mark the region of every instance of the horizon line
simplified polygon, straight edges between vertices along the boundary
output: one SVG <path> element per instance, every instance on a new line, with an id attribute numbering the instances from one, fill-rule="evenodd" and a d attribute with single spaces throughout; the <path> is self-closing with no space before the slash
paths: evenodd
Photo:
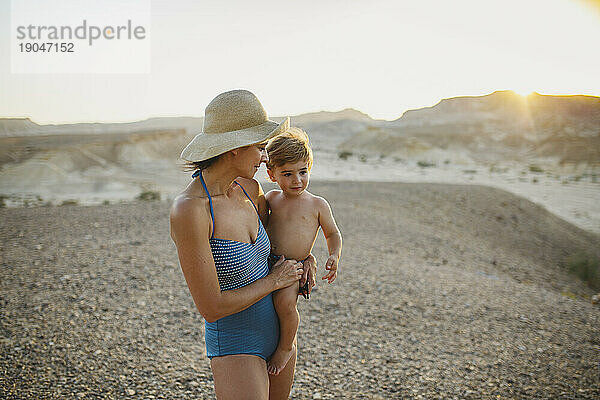
<path id="1" fill-rule="evenodd" d="M 344 107 L 338 110 L 334 111 L 327 110 L 309 111 L 297 114 L 287 115 L 291 118 L 314 114 L 326 113 L 335 114 L 348 110 L 357 112 L 365 115 L 375 121 L 394 121 L 402 117 L 406 112 L 435 107 L 444 100 L 448 100 L 462 98 L 471 98 L 484 97 L 499 93 L 511 92 L 517 96 L 525 98 L 533 95 L 549 97 L 588 97 L 600 99 L 600 94 L 596 95 L 583 94 L 579 93 L 569 94 L 547 94 L 534 91 L 527 94 L 521 94 L 517 91 L 513 89 L 499 89 L 486 94 L 464 95 L 455 96 L 442 98 L 432 105 L 415 108 L 408 108 L 400 113 L 398 117 L 392 119 L 382 118 L 375 118 L 368 113 L 353 107 Z M 189 115 L 173 115 L 163 114 L 157 115 L 153 114 L 141 119 L 117 120 L 97 120 L 93 121 L 89 120 L 55 120 L 51 122 L 42 122 L 30 116 L 0 116 L 0 120 L 28 120 L 39 126 L 58 125 L 95 124 L 132 124 L 146 121 L 151 119 L 186 118 L 194 118 L 199 119 L 204 118 L 204 115 L 199 116 Z M 287 116 L 272 116 L 268 118 L 275 119 L 284 118 Z"/>

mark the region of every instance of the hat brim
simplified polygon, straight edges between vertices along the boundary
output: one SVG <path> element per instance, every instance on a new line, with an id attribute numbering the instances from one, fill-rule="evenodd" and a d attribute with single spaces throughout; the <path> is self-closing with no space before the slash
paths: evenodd
<path id="1" fill-rule="evenodd" d="M 252 127 L 240 130 L 214 134 L 201 133 L 195 136 L 189 144 L 183 150 L 180 157 L 184 160 L 193 162 L 206 160 L 234 149 L 263 142 L 287 131 L 290 126 L 290 119 L 287 117 L 280 123 L 268 120 L 262 124 Z"/>

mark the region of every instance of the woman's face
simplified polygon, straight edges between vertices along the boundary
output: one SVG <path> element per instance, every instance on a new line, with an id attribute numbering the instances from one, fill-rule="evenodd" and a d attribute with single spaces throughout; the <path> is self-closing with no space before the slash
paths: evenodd
<path id="1" fill-rule="evenodd" d="M 266 144 L 260 144 L 248 146 L 238 149 L 236 158 L 240 169 L 240 176 L 248 179 L 252 179 L 258 170 L 261 163 L 266 163 L 268 159 L 266 149 L 265 150 Z"/>

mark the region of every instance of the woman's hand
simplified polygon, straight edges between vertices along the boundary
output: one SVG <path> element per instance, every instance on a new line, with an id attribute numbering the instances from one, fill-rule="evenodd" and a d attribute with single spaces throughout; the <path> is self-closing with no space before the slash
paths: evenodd
<path id="1" fill-rule="evenodd" d="M 269 275 L 273 281 L 276 290 L 284 288 L 298 282 L 303 277 L 303 265 L 295 260 L 286 260 L 282 255 L 279 260 L 274 265 Z"/>

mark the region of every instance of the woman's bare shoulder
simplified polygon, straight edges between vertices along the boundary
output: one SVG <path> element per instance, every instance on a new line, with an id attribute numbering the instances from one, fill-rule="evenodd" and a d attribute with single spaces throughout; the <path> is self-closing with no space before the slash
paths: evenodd
<path id="1" fill-rule="evenodd" d="M 187 219 L 191 217 L 195 220 L 198 218 L 203 218 L 208 217 L 209 210 L 207 210 L 208 198 L 198 197 L 192 196 L 187 193 L 180 193 L 174 200 L 170 212 L 171 222 Z"/>
<path id="2" fill-rule="evenodd" d="M 254 199 L 258 197 L 262 192 L 262 188 L 260 184 L 257 180 L 253 179 L 248 179 L 240 177 L 234 179 L 238 184 L 242 186 L 247 193 Z"/>
<path id="3" fill-rule="evenodd" d="M 172 205 L 170 213 L 170 230 L 171 237 L 176 244 L 182 241 L 196 240 L 194 238 L 210 237 L 212 228 L 209 203 L 207 198 L 197 197 L 191 196 L 186 193 L 182 193 L 175 198 Z"/>

